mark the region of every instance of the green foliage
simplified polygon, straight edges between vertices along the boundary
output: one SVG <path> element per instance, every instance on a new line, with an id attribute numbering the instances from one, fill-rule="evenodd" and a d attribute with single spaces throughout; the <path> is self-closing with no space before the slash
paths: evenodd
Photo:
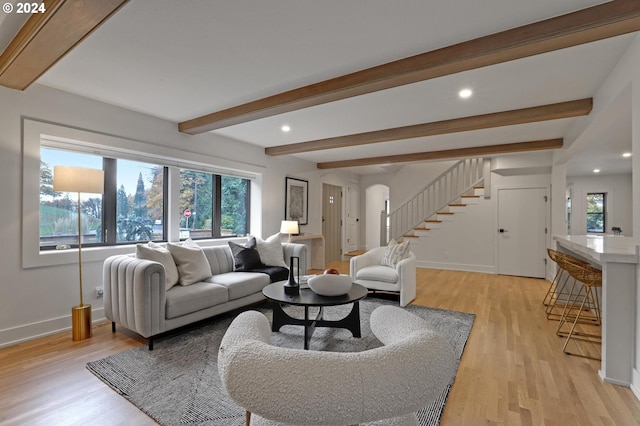
<path id="1" fill-rule="evenodd" d="M 117 220 L 117 235 L 116 237 L 118 242 L 145 241 L 153 240 L 152 224 L 153 225 L 152 221 L 148 219 L 136 218 L 123 218 Z"/>
<path id="2" fill-rule="evenodd" d="M 247 194 L 248 180 L 226 176 L 222 176 L 222 229 L 231 229 L 234 234 L 242 235 L 247 233 L 246 225 L 247 221 L 246 198 Z"/>

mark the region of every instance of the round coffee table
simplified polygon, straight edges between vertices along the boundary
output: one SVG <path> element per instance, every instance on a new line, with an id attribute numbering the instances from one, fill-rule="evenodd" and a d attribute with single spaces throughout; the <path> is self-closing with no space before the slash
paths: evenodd
<path id="1" fill-rule="evenodd" d="M 266 286 L 262 291 L 265 297 L 273 302 L 273 312 L 272 331 L 277 332 L 284 325 L 304 325 L 304 349 L 309 349 L 309 342 L 314 332 L 316 327 L 344 328 L 350 331 L 354 337 L 361 337 L 359 307 L 359 300 L 365 298 L 368 291 L 364 286 L 354 283 L 347 294 L 339 296 L 322 296 L 315 293 L 310 288 L 301 288 L 298 295 L 286 295 L 283 286 L 286 281 L 281 281 Z M 323 307 L 328 306 L 344 305 L 349 303 L 354 303 L 351 312 L 345 317 L 339 320 L 323 320 Z M 293 318 L 282 309 L 282 305 L 304 306 L 304 319 Z M 314 319 L 309 318 L 309 307 L 319 307 L 319 311 Z"/>

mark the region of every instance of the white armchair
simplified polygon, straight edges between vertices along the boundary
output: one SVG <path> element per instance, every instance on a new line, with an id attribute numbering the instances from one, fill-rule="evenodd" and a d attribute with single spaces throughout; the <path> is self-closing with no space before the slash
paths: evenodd
<path id="1" fill-rule="evenodd" d="M 429 328 L 424 320 L 401 308 L 387 305 L 376 308 L 370 316 L 371 331 L 385 345 L 361 352 L 329 352 L 284 348 L 270 345 L 271 330 L 267 317 L 256 311 L 246 311 L 236 317 L 225 333 L 219 349 L 218 368 L 222 384 L 232 399 L 250 413 L 251 426 L 318 425 L 351 425 L 355 424 L 407 426 L 418 426 L 416 411 L 431 404 L 453 380 L 457 361 L 451 345 L 444 337 Z"/>
<path id="2" fill-rule="evenodd" d="M 381 260 L 387 249 L 386 247 L 379 247 L 370 250 L 362 255 L 351 258 L 350 263 L 350 274 L 354 283 L 360 284 L 369 289 L 395 292 L 399 292 L 400 296 L 400 306 L 404 307 L 412 301 L 416 295 L 416 258 L 414 254 L 410 252 L 408 257 L 398 262 L 395 268 L 381 265 Z"/>

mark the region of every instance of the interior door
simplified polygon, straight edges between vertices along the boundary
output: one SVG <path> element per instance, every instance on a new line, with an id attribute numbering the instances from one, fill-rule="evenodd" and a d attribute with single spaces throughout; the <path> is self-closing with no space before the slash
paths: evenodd
<path id="1" fill-rule="evenodd" d="M 546 209 L 547 199 L 546 188 L 519 188 L 515 189 L 498 189 L 498 274 L 540 278 L 545 278 L 546 240 Z"/>
<path id="2" fill-rule="evenodd" d="M 342 187 L 327 184 L 323 184 L 322 226 L 322 233 L 325 239 L 325 262 L 327 263 L 341 260 L 342 215 L 341 217 L 342 207 Z"/>
<path id="3" fill-rule="evenodd" d="M 347 224 L 346 247 L 346 251 L 350 252 L 358 249 L 359 239 L 359 187 L 355 184 L 349 183 L 347 187 L 346 203 L 347 209 L 346 216 Z"/>

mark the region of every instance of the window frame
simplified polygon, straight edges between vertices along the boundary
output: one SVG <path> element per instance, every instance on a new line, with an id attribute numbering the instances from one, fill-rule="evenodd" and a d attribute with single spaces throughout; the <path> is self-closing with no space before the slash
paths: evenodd
<path id="1" fill-rule="evenodd" d="M 179 170 L 178 177 L 183 170 L 187 170 L 211 175 L 212 179 L 212 189 L 213 193 L 211 199 L 211 223 L 212 227 L 211 232 L 211 236 L 199 237 L 187 237 L 196 240 L 218 239 L 225 238 L 234 238 L 241 235 L 222 235 L 221 231 L 222 227 L 222 193 L 223 195 L 222 184 L 223 176 L 244 179 L 248 181 L 246 192 L 246 211 L 244 227 L 246 231 L 244 235 L 251 234 L 250 220 L 251 216 L 251 185 L 249 179 L 242 177 L 218 174 L 192 169 L 182 168 Z M 180 238 L 181 242 L 188 238 Z"/>
<path id="2" fill-rule="evenodd" d="M 260 165 L 217 157 L 201 152 L 174 148 L 166 144 L 146 142 L 139 138 L 131 139 L 101 132 L 77 128 L 26 117 L 22 117 L 22 210 L 20 228 L 21 238 L 21 267 L 30 268 L 77 263 L 77 250 L 40 250 L 39 204 L 40 184 L 40 155 L 41 141 L 46 140 L 46 146 L 131 160 L 154 163 L 167 166 L 169 177 L 173 176 L 179 168 L 187 168 L 249 179 L 251 186 L 262 188 L 263 174 L 266 168 Z M 134 243 L 124 243 L 120 245 L 113 245 L 83 248 L 83 261 L 89 264 L 93 262 L 101 262 L 108 256 L 118 254 L 130 254 Z M 169 197 L 165 206 L 169 213 L 165 233 L 166 241 L 180 241 L 176 211 L 178 187 L 170 181 L 168 191 Z M 254 212 L 250 219 L 254 232 L 259 232 L 261 228 L 261 217 Z M 253 193 L 249 203 L 260 203 L 262 199 L 260 193 Z M 203 246 L 224 244 L 219 240 L 200 241 Z"/>
<path id="3" fill-rule="evenodd" d="M 588 192 L 587 194 L 585 214 L 586 214 L 586 229 L 587 233 L 591 233 L 602 234 L 606 233 L 607 217 L 607 192 Z M 588 211 L 589 197 L 596 195 L 602 195 L 602 212 L 596 213 Z M 602 231 L 589 230 L 589 218 L 595 215 L 600 215 L 602 218 Z"/>

